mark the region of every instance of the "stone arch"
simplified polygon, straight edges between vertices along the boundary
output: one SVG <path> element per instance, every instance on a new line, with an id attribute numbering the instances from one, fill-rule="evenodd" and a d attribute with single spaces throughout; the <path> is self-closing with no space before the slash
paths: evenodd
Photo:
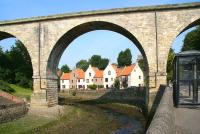
<path id="1" fill-rule="evenodd" d="M 200 16 L 198 19 L 194 20 L 194 21 L 189 23 L 188 25 L 188 23 L 184 25 L 180 26 L 182 27 L 178 29 L 180 30 L 177 31 L 175 36 L 173 37 L 172 42 L 168 50 L 168 54 L 169 56 L 170 47 L 171 49 L 172 45 L 178 36 L 187 30 L 198 25 L 200 25 Z M 166 73 L 167 71 L 167 63 L 168 57 L 166 60 Z"/>
<path id="2" fill-rule="evenodd" d="M 144 73 L 147 75 L 148 75 L 149 70 L 147 57 L 143 48 L 139 41 L 136 38 L 133 34 L 124 28 L 116 24 L 110 22 L 102 21 L 90 21 L 76 26 L 70 30 L 65 33 L 57 42 L 53 48 L 48 59 L 47 66 L 46 71 L 47 69 L 46 76 L 47 74 L 47 78 L 53 79 L 57 79 L 56 70 L 61 57 L 66 47 L 75 39 L 81 35 L 82 35 L 88 32 L 96 30 L 107 30 L 115 32 L 120 34 L 126 37 L 133 42 L 140 51 L 142 55 L 145 60 L 146 68 L 147 72 Z"/>

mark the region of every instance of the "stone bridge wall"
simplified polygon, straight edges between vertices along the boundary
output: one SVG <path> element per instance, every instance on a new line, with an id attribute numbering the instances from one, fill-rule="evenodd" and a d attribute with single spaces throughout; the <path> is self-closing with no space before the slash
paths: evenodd
<path id="1" fill-rule="evenodd" d="M 153 119 L 146 133 L 147 134 L 175 134 L 175 116 L 173 104 L 172 93 L 172 89 L 168 87 L 166 88 L 160 103 L 155 114 Z"/>

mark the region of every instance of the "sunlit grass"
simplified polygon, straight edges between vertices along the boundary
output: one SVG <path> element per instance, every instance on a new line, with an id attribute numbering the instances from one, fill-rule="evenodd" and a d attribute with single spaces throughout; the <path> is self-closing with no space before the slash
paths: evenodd
<path id="1" fill-rule="evenodd" d="M 27 98 L 25 99 L 30 100 L 31 95 L 33 91 L 29 88 L 24 88 L 17 85 L 11 84 L 10 83 L 10 87 L 14 89 L 16 91 L 13 93 L 12 94 L 21 98 Z"/>

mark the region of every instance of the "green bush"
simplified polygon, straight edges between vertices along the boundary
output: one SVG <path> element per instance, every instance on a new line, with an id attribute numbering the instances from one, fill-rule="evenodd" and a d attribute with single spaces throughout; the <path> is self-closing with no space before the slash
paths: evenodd
<path id="1" fill-rule="evenodd" d="M 72 96 L 76 96 L 76 91 L 74 89 L 71 93 Z"/>
<path id="2" fill-rule="evenodd" d="M 9 84 L 1 80 L 0 81 L 0 90 L 10 93 L 12 93 L 16 91 L 12 88 L 11 88 Z"/>
<path id="3" fill-rule="evenodd" d="M 91 84 L 93 85 L 88 85 L 88 88 L 94 90 L 96 90 L 97 86 L 96 84 Z"/>
<path id="4" fill-rule="evenodd" d="M 114 86 L 116 89 L 120 89 L 120 82 L 118 78 L 117 79 L 116 78 L 114 82 Z"/>
<path id="5" fill-rule="evenodd" d="M 98 88 L 104 88 L 104 86 L 102 85 L 98 85 Z"/>

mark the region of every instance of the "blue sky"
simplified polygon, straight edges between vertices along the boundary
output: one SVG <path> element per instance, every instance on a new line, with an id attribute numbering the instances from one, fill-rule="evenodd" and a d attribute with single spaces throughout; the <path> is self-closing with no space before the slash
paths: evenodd
<path id="1" fill-rule="evenodd" d="M 200 0 L 72 0 L 74 1 L 66 0 L 1 0 L 0 3 L 1 6 L 0 11 L 0 20 L 9 20 L 23 18 L 48 15 L 64 13 L 84 11 L 104 9 L 119 8 L 128 7 L 143 6 L 156 5 L 169 4 L 182 3 L 195 2 L 199 2 Z M 79 37 L 70 44 L 66 49 L 61 59 L 59 66 L 64 64 L 68 64 L 71 68 L 75 66 L 75 63 L 81 59 L 87 59 L 94 54 L 98 54 L 105 58 L 109 58 L 112 62 L 116 62 L 116 60 L 118 53 L 126 48 L 130 48 L 133 56 L 133 62 L 139 53 L 139 52 L 132 42 L 125 37 L 119 34 L 109 31 L 105 31 L 101 30 L 99 31 L 95 31 L 87 33 Z M 177 52 L 179 51 L 184 37 L 187 32 L 185 32 L 179 37 L 178 37 L 173 46 Z M 9 49 L 12 43 L 14 43 L 14 39 L 8 39 L 0 42 L 0 46 L 1 46 L 5 49 Z"/>

